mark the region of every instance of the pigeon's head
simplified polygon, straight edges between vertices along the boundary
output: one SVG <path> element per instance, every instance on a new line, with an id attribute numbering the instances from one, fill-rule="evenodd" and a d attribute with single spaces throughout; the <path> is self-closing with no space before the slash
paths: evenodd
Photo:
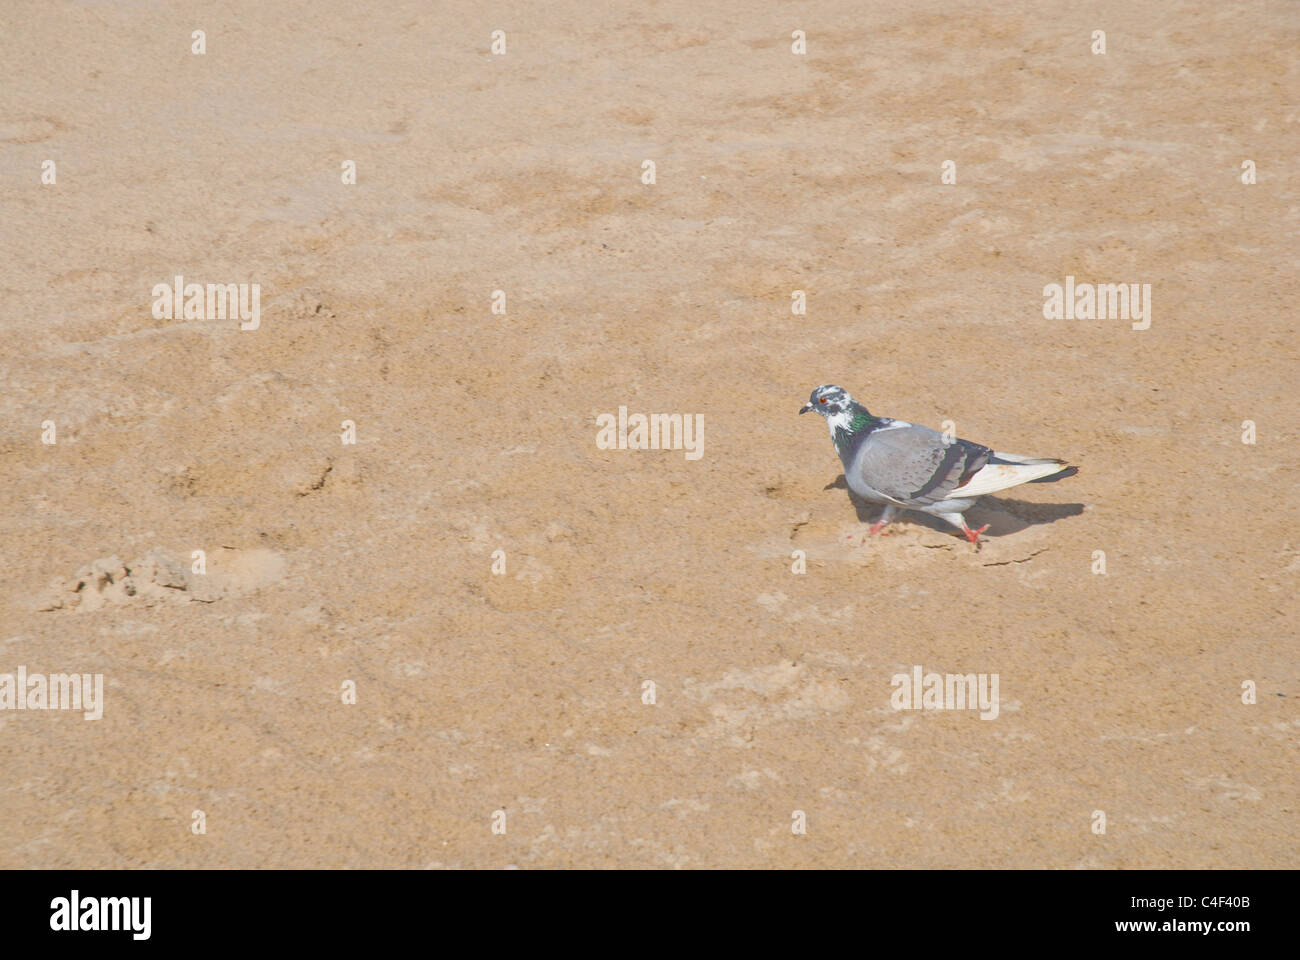
<path id="1" fill-rule="evenodd" d="M 802 407 L 798 413 L 802 414 L 814 410 L 827 418 L 848 410 L 854 403 L 853 399 L 845 389 L 835 385 L 822 385 L 813 390 L 809 402 Z"/>

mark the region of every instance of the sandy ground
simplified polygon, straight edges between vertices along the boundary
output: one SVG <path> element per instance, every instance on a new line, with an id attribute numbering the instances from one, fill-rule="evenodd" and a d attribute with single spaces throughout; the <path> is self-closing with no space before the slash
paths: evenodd
<path id="1" fill-rule="evenodd" d="M 0 176 L 3 182 L 0 672 L 103 674 L 104 718 L 90 723 L 70 711 L 0 710 L 0 867 L 1294 867 L 1300 864 L 1298 794 L 1296 296 L 1296 3 L 498 3 L 325 3 L 10 3 L 0 16 Z M 841 383 L 877 412 L 924 423 L 1003 450 L 1076 462 L 1079 476 L 986 500 L 970 519 L 992 524 L 981 552 L 917 514 L 867 542 L 821 420 L 795 411 L 821 382 Z M 891 709 L 891 677 L 914 668 L 1000 677 L 1000 715 Z M 152 288 L 180 274 L 194 283 L 260 283 L 262 323 L 154 318 Z M 1043 286 L 1066 280 L 1151 284 L 1152 321 L 1043 319 Z M 704 414 L 704 452 L 598 450 L 597 416 L 628 411 Z M 791 314 L 794 289 L 807 291 L 807 316 Z"/>

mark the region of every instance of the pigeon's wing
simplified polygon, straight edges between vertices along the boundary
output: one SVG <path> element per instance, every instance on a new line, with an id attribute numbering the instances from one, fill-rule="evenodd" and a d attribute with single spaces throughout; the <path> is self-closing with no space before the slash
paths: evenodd
<path id="1" fill-rule="evenodd" d="M 994 452 L 988 463 L 952 494 L 956 497 L 978 496 L 1000 491 L 1023 483 L 1059 479 L 1068 471 L 1079 472 L 1064 461 L 1051 458 L 1030 458 L 1017 455 Z"/>
<path id="2" fill-rule="evenodd" d="M 926 506 L 943 500 L 985 466 L 994 451 L 981 445 L 958 439 L 947 441 L 943 434 L 928 428 L 896 421 L 869 433 L 863 441 L 852 468 L 866 486 L 905 506 Z"/>

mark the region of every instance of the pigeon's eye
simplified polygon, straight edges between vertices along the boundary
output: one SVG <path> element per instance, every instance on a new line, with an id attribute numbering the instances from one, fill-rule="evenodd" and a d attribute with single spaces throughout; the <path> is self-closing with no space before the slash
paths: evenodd
<path id="1" fill-rule="evenodd" d="M 819 398 L 819 402 L 822 404 L 826 404 L 828 402 L 826 398 L 824 396 L 823 398 Z"/>

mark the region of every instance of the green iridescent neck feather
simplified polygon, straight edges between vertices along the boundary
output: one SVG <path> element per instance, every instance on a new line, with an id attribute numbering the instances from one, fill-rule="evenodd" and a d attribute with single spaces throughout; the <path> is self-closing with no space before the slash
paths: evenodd
<path id="1" fill-rule="evenodd" d="M 833 416 L 832 423 L 834 444 L 837 452 L 843 459 L 847 454 L 854 437 L 862 433 L 869 432 L 880 424 L 881 420 L 869 414 L 866 408 L 857 402 L 853 402 L 846 410 Z"/>

